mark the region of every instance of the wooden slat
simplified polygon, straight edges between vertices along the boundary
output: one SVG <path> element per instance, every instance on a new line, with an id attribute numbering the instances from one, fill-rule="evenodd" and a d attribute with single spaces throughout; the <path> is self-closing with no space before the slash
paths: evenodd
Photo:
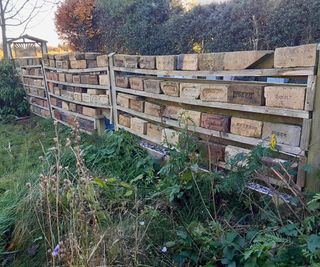
<path id="1" fill-rule="evenodd" d="M 185 99 L 177 97 L 173 97 L 162 94 L 157 94 L 149 93 L 142 91 L 135 90 L 116 87 L 116 91 L 122 92 L 135 95 L 148 97 L 173 102 L 186 104 L 221 109 L 236 110 L 244 112 L 256 113 L 274 115 L 288 117 L 303 118 L 307 119 L 310 115 L 308 111 L 288 109 L 275 108 L 263 106 L 256 106 L 235 104 L 218 102 L 206 102 L 199 100 L 195 100 Z"/>
<path id="2" fill-rule="evenodd" d="M 312 123 L 312 119 L 305 119 L 303 120 L 302 131 L 300 144 L 300 148 L 305 151 L 308 151 L 309 149 L 310 140 L 311 132 Z"/>
<path id="3" fill-rule="evenodd" d="M 38 98 L 44 100 L 49 100 L 45 97 L 43 97 L 41 96 L 28 93 L 25 95 L 32 97 Z"/>
<path id="4" fill-rule="evenodd" d="M 87 88 L 94 89 L 109 90 L 111 88 L 107 86 L 96 85 L 84 84 L 79 84 L 63 82 L 51 80 L 47 80 L 47 82 L 51 82 L 52 83 L 64 85 L 68 86 L 75 87 Z"/>
<path id="5" fill-rule="evenodd" d="M 43 79 L 43 76 L 28 75 L 27 75 L 20 75 L 23 77 L 28 78 L 39 79 Z"/>
<path id="6" fill-rule="evenodd" d="M 44 85 L 43 87 L 37 86 L 32 85 L 22 84 L 24 87 L 28 87 L 40 89 L 45 90 L 45 89 Z"/>
<path id="7" fill-rule="evenodd" d="M 56 95 L 52 93 L 49 93 L 49 95 L 55 98 L 57 98 L 67 102 L 69 102 L 77 104 L 84 106 L 87 106 L 100 108 L 107 109 L 112 108 L 108 105 L 109 106 L 100 105 L 92 103 L 83 102 L 69 99 L 61 96 Z"/>
<path id="8" fill-rule="evenodd" d="M 40 68 L 43 66 L 39 65 L 27 65 L 23 66 L 20 66 L 21 69 L 25 69 L 36 68 Z"/>
<path id="9" fill-rule="evenodd" d="M 93 68 L 81 69 L 63 69 L 51 67 L 45 67 L 46 70 L 50 70 L 58 72 L 73 73 L 81 73 L 98 72 L 106 72 L 108 71 L 108 67 Z"/>
<path id="10" fill-rule="evenodd" d="M 108 55 L 109 59 L 110 73 L 111 94 L 111 98 L 112 114 L 114 116 L 111 116 L 111 123 L 113 123 L 116 131 L 118 128 L 118 113 L 116 108 L 117 102 L 116 89 L 115 78 L 114 65 L 113 57 L 115 53 L 112 53 Z"/>
<path id="11" fill-rule="evenodd" d="M 246 144 L 250 145 L 255 146 L 262 143 L 268 146 L 269 144 L 268 142 L 264 142 L 263 140 L 255 138 L 242 136 L 229 133 L 225 133 L 194 126 L 188 126 L 188 130 L 202 134 L 203 134 L 232 141 Z M 179 123 L 180 122 L 164 118 L 157 117 L 153 116 L 126 108 L 118 106 L 117 105 L 117 109 L 148 120 L 166 124 L 166 125 L 177 128 L 182 129 L 185 127 Z M 298 155 L 302 155 L 305 153 L 298 147 L 294 147 L 286 145 L 278 144 L 278 148 L 280 152 L 294 156 Z"/>
<path id="12" fill-rule="evenodd" d="M 101 119 L 105 117 L 103 115 L 99 116 L 92 117 L 81 114 L 74 112 L 69 111 L 58 107 L 53 105 L 50 106 L 54 109 L 56 109 L 64 113 L 71 115 L 75 117 L 77 117 L 89 120 L 94 121 L 97 119 Z"/>
<path id="13" fill-rule="evenodd" d="M 139 74 L 156 75 L 176 76 L 189 77 L 196 77 L 219 76 L 237 76 L 235 77 L 244 76 L 265 77 L 272 76 L 276 77 L 299 76 L 307 76 L 315 74 L 315 67 L 299 68 L 292 68 L 270 69 L 246 69 L 242 70 L 220 71 L 172 71 L 154 70 L 138 69 L 118 67 L 113 67 L 113 70 L 122 72 L 126 72 Z"/>

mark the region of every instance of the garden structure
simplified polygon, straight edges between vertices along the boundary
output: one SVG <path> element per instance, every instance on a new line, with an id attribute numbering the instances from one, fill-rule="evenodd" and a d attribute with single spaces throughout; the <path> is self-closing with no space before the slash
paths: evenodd
<path id="1" fill-rule="evenodd" d="M 317 82 L 318 64 L 318 44 L 312 44 L 303 46 L 278 48 L 274 51 L 249 51 L 218 53 L 156 56 L 152 56 L 87 53 L 74 53 L 66 55 L 44 55 L 41 62 L 30 73 L 25 66 L 24 78 L 36 80 L 25 80 L 27 94 L 40 100 L 30 101 L 31 105 L 47 111 L 45 114 L 33 109 L 34 113 L 47 117 L 50 113 L 54 119 L 66 125 L 74 126 L 77 120 L 83 131 L 90 133 L 97 131 L 101 134 L 105 128 L 105 120 L 112 122 L 116 129 L 123 129 L 153 144 L 169 146 L 175 146 L 179 138 L 179 131 L 186 130 L 200 142 L 207 159 L 205 164 L 207 168 L 219 168 L 228 169 L 230 159 L 238 153 L 248 153 L 252 147 L 261 144 L 275 148 L 275 158 L 265 158 L 265 164 L 269 166 L 281 166 L 287 160 L 291 161 L 290 172 L 285 179 L 276 173 L 257 175 L 257 179 L 286 188 L 290 185 L 300 190 L 306 188 L 311 191 L 319 191 L 319 184 L 315 178 L 315 171 L 320 165 L 320 143 L 318 131 L 320 127 L 320 87 Z M 307 163 L 313 167 L 313 171 L 306 172 Z M 37 91 L 41 87 L 45 88 L 44 93 Z"/>

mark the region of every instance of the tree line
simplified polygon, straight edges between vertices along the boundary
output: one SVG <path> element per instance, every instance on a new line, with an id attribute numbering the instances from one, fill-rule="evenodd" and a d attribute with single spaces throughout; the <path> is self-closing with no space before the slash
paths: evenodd
<path id="1" fill-rule="evenodd" d="M 320 0 L 230 0 L 224 3 L 213 3 L 209 5 L 196 6 L 186 11 L 178 0 L 65 0 L 59 6 L 56 13 L 56 27 L 61 39 L 67 42 L 73 49 L 83 51 L 93 51 L 127 53 L 134 54 L 170 54 L 202 52 L 219 52 L 224 51 L 273 49 L 278 47 L 320 42 Z"/>

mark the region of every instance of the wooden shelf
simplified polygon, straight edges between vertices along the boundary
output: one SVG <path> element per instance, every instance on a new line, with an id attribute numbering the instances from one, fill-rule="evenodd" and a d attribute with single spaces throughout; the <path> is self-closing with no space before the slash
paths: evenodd
<path id="1" fill-rule="evenodd" d="M 26 65 L 24 66 L 20 66 L 21 69 L 26 68 L 24 69 L 36 68 L 40 68 L 43 66 L 39 65 Z"/>
<path id="2" fill-rule="evenodd" d="M 53 116 L 53 119 L 58 122 L 70 128 L 72 126 L 67 123 L 63 121 L 58 119 Z M 80 131 L 90 135 L 92 135 L 92 132 L 79 128 Z"/>
<path id="3" fill-rule="evenodd" d="M 22 77 L 27 78 L 41 79 L 43 79 L 43 76 L 28 75 L 26 75 L 22 74 Z"/>
<path id="4" fill-rule="evenodd" d="M 104 117 L 104 115 L 96 116 L 97 117 L 92 117 L 81 114 L 74 112 L 66 110 L 62 108 L 56 107 L 58 106 L 51 105 L 51 107 L 60 111 L 64 113 L 68 114 L 72 116 L 81 118 L 95 122 L 95 120 L 99 119 L 103 119 Z"/>
<path id="5" fill-rule="evenodd" d="M 51 80 L 47 80 L 47 82 L 51 82 L 52 83 L 64 85 L 74 87 L 78 87 L 92 89 L 93 89 L 110 90 L 110 86 L 106 87 L 108 86 L 97 85 L 85 84 L 79 84 L 64 82 L 57 81 Z"/>
<path id="6" fill-rule="evenodd" d="M 108 71 L 108 67 L 91 68 L 85 69 L 64 69 L 52 67 L 45 66 L 44 69 L 49 70 L 57 71 L 58 72 L 75 73 L 82 73 L 99 72 L 106 72 Z"/>
<path id="7" fill-rule="evenodd" d="M 163 94 L 159 94 L 149 93 L 142 91 L 130 89 L 116 87 L 116 91 L 125 93 L 157 99 L 167 101 L 186 104 L 191 105 L 199 106 L 208 107 L 219 109 L 235 110 L 245 112 L 265 114 L 280 116 L 307 119 L 311 117 L 308 111 L 301 110 L 285 109 L 262 106 L 243 105 L 220 102 L 206 102 L 201 100 L 195 99 L 186 99 L 178 97 L 174 97 Z"/>
<path id="8" fill-rule="evenodd" d="M 39 105 L 34 103 L 28 103 L 31 105 L 45 110 L 49 111 L 49 108 L 42 106 Z"/>
<path id="9" fill-rule="evenodd" d="M 43 97 L 41 96 L 28 93 L 25 94 L 28 96 L 38 98 L 44 100 L 49 100 L 45 97 Z"/>
<path id="10" fill-rule="evenodd" d="M 45 119 L 48 119 L 49 117 L 44 116 L 41 114 L 31 111 L 31 113 L 37 116 L 41 117 Z"/>
<path id="11" fill-rule="evenodd" d="M 23 86 L 28 87 L 40 89 L 45 90 L 45 87 L 38 86 L 32 85 L 22 84 Z"/>
<path id="12" fill-rule="evenodd" d="M 196 126 L 188 126 L 188 130 L 194 132 L 228 140 L 245 144 L 254 146 L 258 145 L 262 143 L 268 147 L 269 143 L 261 139 L 237 135 L 230 133 L 225 133 L 204 128 Z M 119 110 L 139 117 L 145 119 L 159 123 L 163 123 L 169 126 L 174 127 L 180 129 L 184 129 L 185 125 L 182 125 L 177 121 L 170 119 L 162 118 L 153 116 L 126 108 L 118 106 L 116 108 Z M 304 153 L 300 147 L 294 147 L 286 145 L 279 144 L 277 148 L 278 148 L 281 153 L 292 155 L 290 156 L 304 155 Z"/>
<path id="13" fill-rule="evenodd" d="M 99 108 L 108 109 L 112 108 L 109 106 L 105 106 L 91 103 L 76 101 L 77 100 L 72 100 L 65 98 L 61 96 L 56 95 L 52 93 L 49 93 L 50 96 L 60 99 L 64 101 L 73 103 L 85 106 L 95 107 Z"/>
<path id="14" fill-rule="evenodd" d="M 140 74 L 153 75 L 170 76 L 193 77 L 223 76 L 231 76 L 242 77 L 246 76 L 263 77 L 270 77 L 268 76 L 276 77 L 299 76 L 307 76 L 315 74 L 315 67 L 297 68 L 292 68 L 270 69 L 253 69 L 235 70 L 213 71 L 183 71 L 175 70 L 171 71 L 163 70 L 136 69 L 132 68 L 113 67 L 111 68 L 115 71 L 126 72 Z"/>

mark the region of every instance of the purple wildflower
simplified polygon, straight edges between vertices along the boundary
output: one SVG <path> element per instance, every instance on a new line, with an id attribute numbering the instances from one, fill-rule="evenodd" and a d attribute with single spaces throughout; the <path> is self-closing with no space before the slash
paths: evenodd
<path id="1" fill-rule="evenodd" d="M 58 244 L 55 248 L 52 254 L 54 257 L 58 256 L 60 249 L 60 245 Z"/>
<path id="2" fill-rule="evenodd" d="M 167 253 L 168 250 L 167 247 L 163 247 L 161 250 L 162 253 Z"/>

